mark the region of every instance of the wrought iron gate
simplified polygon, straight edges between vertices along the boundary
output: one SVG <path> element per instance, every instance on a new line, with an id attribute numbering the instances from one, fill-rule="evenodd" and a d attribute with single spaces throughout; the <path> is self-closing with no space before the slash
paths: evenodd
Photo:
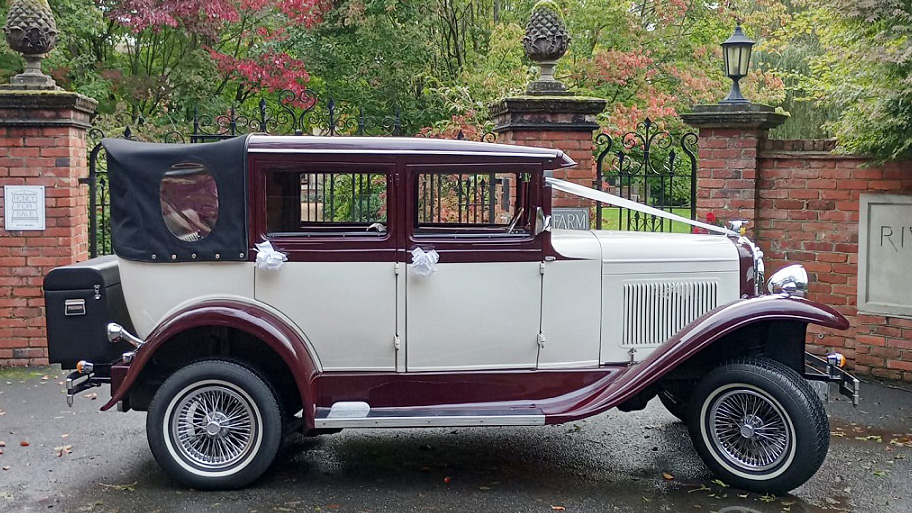
<path id="1" fill-rule="evenodd" d="M 627 132 L 616 141 L 606 134 L 600 134 L 596 139 L 597 147 L 601 148 L 596 160 L 597 166 L 594 187 L 631 200 L 692 219 L 696 219 L 696 172 L 697 168 L 696 149 L 698 138 L 696 134 L 689 132 L 677 137 L 669 132 L 657 129 L 647 117 L 633 132 Z M 670 231 L 689 232 L 690 226 L 620 207 L 606 206 L 598 202 L 596 208 L 596 229 L 611 229 L 633 231 Z"/>

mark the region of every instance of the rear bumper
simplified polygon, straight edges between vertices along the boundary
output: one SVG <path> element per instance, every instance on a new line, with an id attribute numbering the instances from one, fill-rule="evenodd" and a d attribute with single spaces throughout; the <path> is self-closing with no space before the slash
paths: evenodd
<path id="1" fill-rule="evenodd" d="M 66 391 L 66 399 L 67 403 L 71 408 L 75 396 L 80 393 L 91 388 L 98 387 L 111 382 L 111 377 L 97 374 L 95 372 L 83 373 L 78 371 L 74 371 L 68 375 L 65 381 Z"/>
<path id="2" fill-rule="evenodd" d="M 859 395 L 860 383 L 858 379 L 838 366 L 809 353 L 805 353 L 805 369 L 804 376 L 807 380 L 830 382 L 836 383 L 840 394 L 852 400 L 853 406 L 857 406 L 859 401 Z"/>
<path id="3" fill-rule="evenodd" d="M 112 397 L 117 393 L 131 365 L 121 360 L 112 364 L 95 366 L 96 371 L 87 373 L 75 371 L 68 375 L 65 382 L 68 406 L 72 406 L 73 400 L 76 395 L 86 390 L 108 384 L 111 386 L 110 390 Z"/>

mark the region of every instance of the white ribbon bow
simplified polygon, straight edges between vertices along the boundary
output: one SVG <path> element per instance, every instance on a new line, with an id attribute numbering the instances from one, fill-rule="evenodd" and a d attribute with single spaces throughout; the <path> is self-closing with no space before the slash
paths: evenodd
<path id="1" fill-rule="evenodd" d="M 412 262 L 411 267 L 414 273 L 420 276 L 429 276 L 435 273 L 438 270 L 436 264 L 439 260 L 439 254 L 433 249 L 427 252 L 419 247 L 412 250 Z"/>
<path id="2" fill-rule="evenodd" d="M 287 260 L 288 260 L 287 255 L 274 249 L 269 241 L 266 241 L 255 245 L 256 251 L 258 252 L 256 260 L 256 265 L 258 269 L 274 271 L 280 269 Z"/>

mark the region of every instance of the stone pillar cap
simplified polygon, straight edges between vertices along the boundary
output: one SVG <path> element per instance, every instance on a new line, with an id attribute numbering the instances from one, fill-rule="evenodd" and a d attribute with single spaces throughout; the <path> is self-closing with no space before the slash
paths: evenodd
<path id="1" fill-rule="evenodd" d="M 494 131 L 500 133 L 509 130 L 546 130 L 569 131 L 592 131 L 598 128 L 597 115 L 603 111 L 607 103 L 604 99 L 588 97 L 556 96 L 523 96 L 505 98 L 489 106 L 489 111 L 496 124 Z"/>
<path id="2" fill-rule="evenodd" d="M 90 120 L 94 114 L 98 104 L 96 100 L 74 92 L 46 90 L 0 90 L 0 126 L 45 127 L 55 126 L 62 127 L 77 127 L 85 129 L 91 128 Z M 51 115 L 43 114 L 36 114 L 35 111 L 52 111 L 56 113 Z"/>
<path id="3" fill-rule="evenodd" d="M 693 112 L 681 114 L 681 118 L 689 125 L 699 128 L 745 128 L 770 129 L 782 125 L 790 116 L 785 113 L 778 112 L 772 107 L 767 105 L 751 103 L 743 104 L 719 104 L 697 105 L 693 106 Z"/>

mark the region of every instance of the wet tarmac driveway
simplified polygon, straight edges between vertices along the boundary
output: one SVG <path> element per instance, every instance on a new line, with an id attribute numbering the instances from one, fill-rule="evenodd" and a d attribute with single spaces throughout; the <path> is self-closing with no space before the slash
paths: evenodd
<path id="1" fill-rule="evenodd" d="M 346 431 L 330 436 L 291 439 L 270 471 L 249 489 L 229 492 L 202 492 L 181 488 L 164 475 L 152 458 L 144 434 L 145 413 L 98 412 L 107 390 L 97 388 L 98 398 L 78 397 L 73 409 L 67 409 L 61 389 L 62 371 L 52 369 L 0 370 L 0 462 L 0 511 L 134 512 L 207 511 L 242 512 L 406 512 L 411 511 L 506 512 L 702 511 L 723 513 L 848 511 L 857 512 L 912 512 L 912 392 L 865 384 L 862 405 L 855 410 L 844 400 L 828 403 L 833 436 L 829 456 L 817 475 L 791 495 L 773 497 L 744 492 L 714 482 L 693 450 L 685 428 L 654 400 L 644 411 L 624 414 L 615 410 L 581 422 L 549 427 Z"/>

